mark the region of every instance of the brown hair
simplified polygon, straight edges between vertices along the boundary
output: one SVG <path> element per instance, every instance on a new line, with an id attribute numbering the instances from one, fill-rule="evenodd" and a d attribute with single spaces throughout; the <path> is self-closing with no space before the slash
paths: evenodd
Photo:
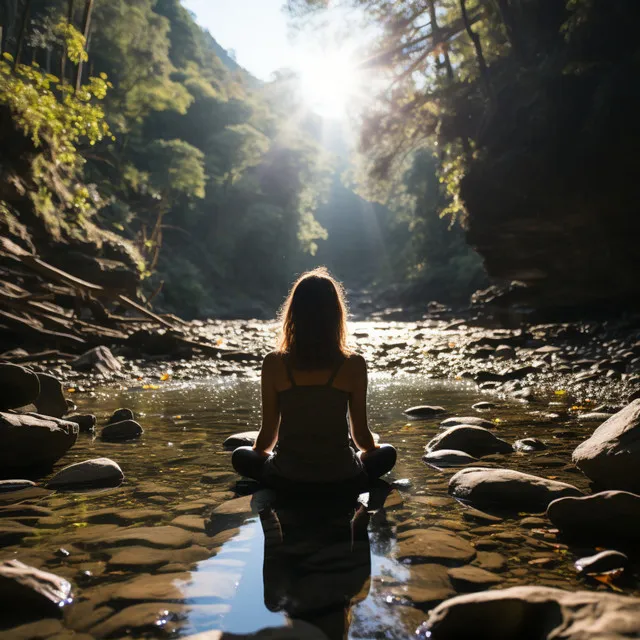
<path id="1" fill-rule="evenodd" d="M 325 267 L 319 267 L 300 276 L 291 289 L 280 311 L 281 331 L 278 352 L 291 357 L 297 368 L 308 369 L 330 367 L 341 357 L 347 357 L 350 353 L 346 345 L 347 330 L 346 325 L 347 310 L 342 285 L 333 278 Z"/>

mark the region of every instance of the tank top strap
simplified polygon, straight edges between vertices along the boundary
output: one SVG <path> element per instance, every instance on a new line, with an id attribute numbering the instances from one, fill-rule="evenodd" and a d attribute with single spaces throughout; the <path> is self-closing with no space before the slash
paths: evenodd
<path id="1" fill-rule="evenodd" d="M 330 378 L 329 379 L 326 384 L 327 387 L 332 387 L 334 381 L 343 364 L 345 360 L 345 358 L 341 358 L 331 374 Z"/>
<path id="2" fill-rule="evenodd" d="M 293 371 L 290 362 L 289 357 L 285 355 L 283 359 L 285 366 L 288 378 L 291 383 L 292 387 L 297 387 L 293 374 Z"/>

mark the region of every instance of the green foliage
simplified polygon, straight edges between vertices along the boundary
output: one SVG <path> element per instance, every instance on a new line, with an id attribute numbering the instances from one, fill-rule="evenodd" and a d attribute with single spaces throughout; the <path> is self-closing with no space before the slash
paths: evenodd
<path id="1" fill-rule="evenodd" d="M 203 164 L 205 155 L 198 149 L 180 139 L 168 140 L 159 139 L 152 142 L 148 148 L 149 185 L 160 197 L 170 191 L 190 197 L 204 199 L 206 178 Z"/>

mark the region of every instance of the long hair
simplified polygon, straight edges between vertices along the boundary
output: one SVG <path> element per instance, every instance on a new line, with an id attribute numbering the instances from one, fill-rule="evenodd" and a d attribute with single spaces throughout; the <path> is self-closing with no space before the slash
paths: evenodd
<path id="1" fill-rule="evenodd" d="M 280 353 L 290 357 L 298 369 L 314 369 L 331 367 L 341 357 L 346 357 L 350 353 L 346 344 L 347 334 L 346 323 L 347 311 L 343 288 L 330 274 L 326 268 L 320 267 L 301 275 L 291 289 L 280 311 L 281 331 L 278 349 Z"/>

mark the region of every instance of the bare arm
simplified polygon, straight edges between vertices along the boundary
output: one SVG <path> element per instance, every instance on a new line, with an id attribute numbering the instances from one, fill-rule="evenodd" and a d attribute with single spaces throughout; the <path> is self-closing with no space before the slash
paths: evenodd
<path id="1" fill-rule="evenodd" d="M 367 391 L 368 384 L 366 363 L 363 357 L 357 356 L 354 360 L 354 383 L 349 402 L 349 411 L 352 437 L 358 449 L 364 452 L 370 451 L 377 448 L 372 434 L 368 426 L 366 405 Z"/>
<path id="2" fill-rule="evenodd" d="M 270 354 L 265 357 L 262 367 L 261 382 L 262 404 L 262 421 L 261 428 L 253 448 L 258 452 L 267 455 L 271 453 L 277 441 L 280 418 L 280 412 L 278 394 L 274 382 L 275 378 L 274 369 L 277 363 L 274 355 Z"/>

